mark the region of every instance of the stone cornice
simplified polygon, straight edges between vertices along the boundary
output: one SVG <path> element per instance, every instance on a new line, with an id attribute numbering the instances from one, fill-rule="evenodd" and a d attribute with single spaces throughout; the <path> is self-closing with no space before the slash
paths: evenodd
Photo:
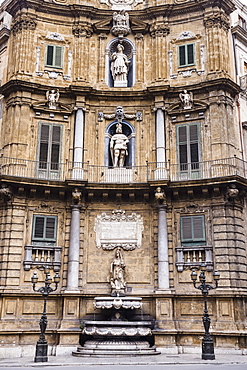
<path id="1" fill-rule="evenodd" d="M 92 6 L 90 6 L 75 4 L 70 5 L 45 2 L 42 0 L 13 0 L 6 6 L 6 10 L 14 17 L 20 13 L 23 10 L 29 9 L 30 14 L 34 12 L 39 13 L 46 13 L 62 16 L 75 18 L 80 17 L 85 17 L 90 19 L 93 23 L 97 20 L 103 20 L 112 15 L 112 10 L 108 9 L 98 9 Z M 157 6 L 153 6 L 142 9 L 129 11 L 130 17 L 135 17 L 140 20 L 149 20 L 161 16 L 167 18 L 181 14 L 191 14 L 196 11 L 205 11 L 205 9 L 218 9 L 222 9 L 228 16 L 235 8 L 235 7 L 231 0 L 191 0 L 190 2 L 186 2 L 186 7 L 184 3 L 174 4 L 165 4 Z"/>
<path id="2" fill-rule="evenodd" d="M 128 100 L 131 98 L 149 97 L 151 98 L 156 95 L 169 94 L 177 95 L 183 87 L 182 86 L 172 87 L 168 84 L 160 86 L 151 86 L 144 90 L 131 90 L 121 89 L 97 90 L 91 87 L 83 86 L 71 85 L 65 88 L 59 88 L 60 93 L 66 95 L 68 94 L 73 97 L 79 95 L 83 95 L 97 97 L 103 97 L 107 100 L 112 98 L 118 95 L 119 99 Z M 222 89 L 228 91 L 233 97 L 240 92 L 240 87 L 233 80 L 226 78 L 215 78 L 215 79 L 202 82 L 196 84 L 190 85 L 190 91 L 196 92 L 205 91 L 211 91 L 215 89 Z M 47 85 L 43 85 L 21 80 L 10 80 L 0 88 L 0 93 L 7 97 L 13 92 L 24 91 L 35 93 L 39 92 L 44 95 L 47 90 Z"/>

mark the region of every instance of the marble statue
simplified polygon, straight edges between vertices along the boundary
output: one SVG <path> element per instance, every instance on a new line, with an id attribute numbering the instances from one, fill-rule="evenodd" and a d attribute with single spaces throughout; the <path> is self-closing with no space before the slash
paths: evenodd
<path id="1" fill-rule="evenodd" d="M 118 122 L 116 125 L 116 132 L 112 137 L 110 141 L 110 150 L 112 159 L 113 167 L 123 167 L 124 165 L 125 159 L 128 154 L 128 149 L 127 145 L 129 141 L 127 137 L 127 136 L 122 133 L 122 127 L 121 123 Z"/>
<path id="2" fill-rule="evenodd" d="M 113 15 L 113 26 L 111 30 L 112 34 L 117 36 L 120 37 L 126 36 L 130 31 L 129 21 L 129 17 L 128 13 L 123 10 L 118 11 L 120 12 L 114 12 Z"/>
<path id="3" fill-rule="evenodd" d="M 118 44 L 117 47 L 117 52 L 114 52 L 111 57 L 112 62 L 111 63 L 111 71 L 114 82 L 114 87 L 127 87 L 127 80 L 128 70 L 130 62 L 128 59 L 127 55 L 123 54 L 124 47 L 122 44 Z"/>
<path id="4" fill-rule="evenodd" d="M 117 296 L 121 295 L 121 296 L 125 295 L 126 281 L 125 283 L 124 276 L 125 265 L 124 261 L 120 248 L 118 247 L 115 253 L 115 257 L 111 264 L 110 271 L 110 281 L 112 289 L 112 295 L 117 295 Z"/>
<path id="5" fill-rule="evenodd" d="M 193 100 L 193 94 L 192 92 L 188 93 L 187 90 L 184 90 L 184 92 L 179 94 L 179 97 L 182 103 L 184 109 L 190 109 L 192 108 Z"/>
<path id="6" fill-rule="evenodd" d="M 47 102 L 49 109 L 56 109 L 60 94 L 59 95 L 59 90 L 51 89 L 53 90 L 48 90 L 46 93 Z"/>

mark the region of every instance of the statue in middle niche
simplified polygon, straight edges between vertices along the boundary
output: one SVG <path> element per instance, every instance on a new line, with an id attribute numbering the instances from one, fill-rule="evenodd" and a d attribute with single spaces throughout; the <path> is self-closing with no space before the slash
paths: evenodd
<path id="1" fill-rule="evenodd" d="M 130 61 L 128 59 L 127 55 L 123 53 L 124 47 L 120 42 L 117 46 L 117 52 L 114 52 L 111 57 L 112 62 L 111 63 L 111 71 L 114 82 L 114 87 L 127 87 L 127 78 Z"/>
<path id="2" fill-rule="evenodd" d="M 128 149 L 127 145 L 129 141 L 127 137 L 127 136 L 122 133 L 122 125 L 119 121 L 116 125 L 116 132 L 112 137 L 110 143 L 110 150 L 112 159 L 113 167 L 122 167 L 124 166 L 125 158 L 128 154 Z"/>

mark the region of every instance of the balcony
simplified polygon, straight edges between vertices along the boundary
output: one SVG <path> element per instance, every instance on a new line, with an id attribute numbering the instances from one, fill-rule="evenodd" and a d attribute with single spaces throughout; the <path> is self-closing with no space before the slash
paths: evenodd
<path id="1" fill-rule="evenodd" d="M 102 166 L 91 165 L 90 163 L 74 163 L 70 162 L 64 163 L 55 163 L 41 162 L 15 158 L 2 157 L 0 159 L 0 175 L 8 177 L 15 177 L 18 182 L 20 178 L 25 179 L 33 179 L 49 181 L 67 181 L 71 180 L 102 184 L 105 183 L 112 184 L 144 183 L 161 180 L 175 182 L 191 181 L 225 177 L 238 176 L 243 178 L 247 178 L 247 162 L 235 157 L 202 162 L 177 164 L 163 163 L 147 163 L 142 166 L 138 166 L 123 168 L 113 168 Z"/>

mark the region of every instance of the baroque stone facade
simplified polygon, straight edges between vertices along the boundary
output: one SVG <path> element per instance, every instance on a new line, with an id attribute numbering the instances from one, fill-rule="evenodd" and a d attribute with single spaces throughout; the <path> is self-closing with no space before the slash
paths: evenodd
<path id="1" fill-rule="evenodd" d="M 43 267 L 48 266 L 62 277 L 58 290 L 49 296 L 47 337 L 51 354 L 71 353 L 79 344 L 82 318 L 95 313 L 94 298 L 111 294 L 110 266 L 118 247 L 125 261 L 126 295 L 142 298 L 142 314 L 155 318 L 154 342 L 163 352 L 200 351 L 203 307 L 202 295 L 194 289 L 190 277 L 191 269 L 199 269 L 202 262 L 206 263 L 208 280 L 212 279 L 212 271 L 217 269 L 220 274 L 219 288 L 208 293 L 209 312 L 212 316 L 211 330 L 217 350 L 246 350 L 247 270 L 246 227 L 247 223 L 246 192 L 246 154 L 242 144 L 242 130 L 239 125 L 237 97 L 240 91 L 239 81 L 235 79 L 233 48 L 230 37 L 230 17 L 235 5 L 229 0 L 216 0 L 212 3 L 204 0 L 126 1 L 109 0 L 77 1 L 40 1 L 28 0 L 24 4 L 14 0 L 3 3 L 2 10 L 9 22 L 1 28 L 1 120 L 0 254 L 0 327 L 1 353 L 5 356 L 33 354 L 39 331 L 38 323 L 42 310 L 42 297 L 32 291 L 31 277 L 36 270 L 40 282 L 44 278 Z"/>

